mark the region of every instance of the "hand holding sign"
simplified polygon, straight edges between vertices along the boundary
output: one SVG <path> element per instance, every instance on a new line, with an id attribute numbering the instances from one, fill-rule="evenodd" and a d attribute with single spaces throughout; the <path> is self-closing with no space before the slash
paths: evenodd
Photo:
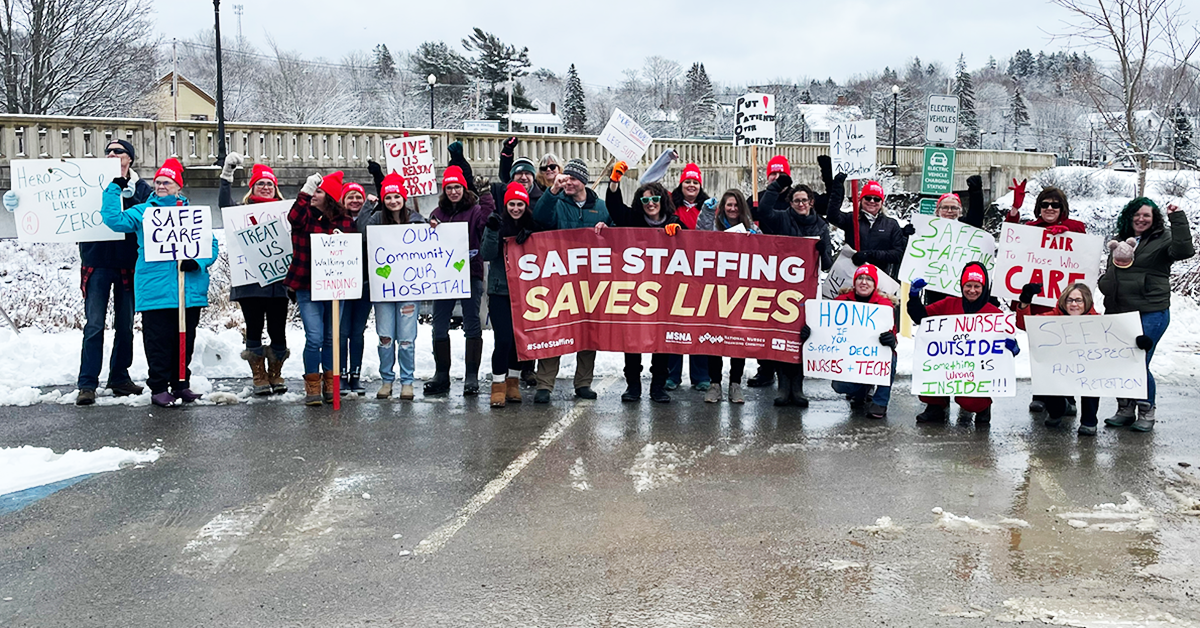
<path id="1" fill-rule="evenodd" d="M 100 214 L 104 190 L 112 180 L 120 175 L 120 165 L 116 159 L 94 158 L 90 159 L 16 159 L 11 161 L 11 189 L 4 199 L 6 208 L 14 212 L 19 240 L 29 242 L 75 242 L 114 241 L 123 239 L 124 235 L 113 231 L 103 224 Z"/>

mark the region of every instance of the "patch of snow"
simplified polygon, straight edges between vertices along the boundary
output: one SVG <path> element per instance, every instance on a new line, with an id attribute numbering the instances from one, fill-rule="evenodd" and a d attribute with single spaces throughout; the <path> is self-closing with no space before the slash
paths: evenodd
<path id="1" fill-rule="evenodd" d="M 861 568 L 865 566 L 864 564 L 856 562 L 837 559 L 832 559 L 823 564 L 824 568 L 829 571 L 838 571 L 855 568 Z"/>
<path id="2" fill-rule="evenodd" d="M 1107 503 L 1094 506 L 1091 511 L 1061 513 L 1056 516 L 1064 520 L 1072 527 L 1092 531 L 1109 532 L 1152 532 L 1158 527 L 1153 511 L 1146 508 L 1131 494 L 1127 492 L 1121 494 L 1127 500 L 1122 504 Z"/>
<path id="3" fill-rule="evenodd" d="M 578 457 L 570 469 L 570 475 L 572 479 L 572 488 L 578 491 L 586 491 L 591 490 L 591 486 L 588 480 L 588 475 L 582 457 Z"/>
<path id="4" fill-rule="evenodd" d="M 133 451 L 112 447 L 105 447 L 94 451 L 70 450 L 58 455 L 50 448 L 24 446 L 13 448 L 0 448 L 0 495 L 11 493 L 84 475 L 117 470 L 124 466 L 135 465 L 154 462 L 162 455 L 162 450 L 158 448 L 141 451 Z"/>
<path id="5" fill-rule="evenodd" d="M 974 531 L 983 532 L 991 532 L 1001 530 L 999 526 L 982 522 L 974 519 L 968 516 L 959 516 L 947 511 L 943 511 L 934 524 L 935 527 L 949 531 L 956 532 Z"/>
<path id="6" fill-rule="evenodd" d="M 855 527 L 850 532 L 861 532 L 887 539 L 896 539 L 904 533 L 904 528 L 895 524 L 890 516 L 881 516 L 875 521 L 874 525 Z"/>
<path id="7" fill-rule="evenodd" d="M 633 477 L 635 492 L 642 492 L 660 487 L 670 483 L 681 482 L 680 472 L 693 465 L 701 458 L 715 449 L 711 446 L 697 452 L 665 442 L 646 444 L 635 457 L 633 465 L 626 473 Z"/>
<path id="8" fill-rule="evenodd" d="M 1145 628 L 1194 627 L 1198 624 L 1177 618 L 1169 613 L 1156 610 L 1140 602 L 1103 599 L 1078 599 L 1062 600 L 1046 598 L 1013 598 L 1003 602 L 1004 610 L 994 618 L 1005 623 L 1037 622 L 1054 625 L 1074 626 L 1084 628 L 1111 628 L 1124 626 Z"/>

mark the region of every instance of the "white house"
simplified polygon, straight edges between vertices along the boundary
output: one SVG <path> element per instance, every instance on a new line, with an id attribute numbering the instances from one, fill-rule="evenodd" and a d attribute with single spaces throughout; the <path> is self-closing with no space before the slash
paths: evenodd
<path id="1" fill-rule="evenodd" d="M 563 132 L 563 121 L 557 113 L 557 104 L 551 101 L 548 105 L 537 99 L 531 101 L 535 108 L 532 112 L 516 112 L 511 115 L 512 123 L 521 125 L 526 131 L 536 133 L 559 134 Z"/>
<path id="2" fill-rule="evenodd" d="M 1107 162 L 1119 159 L 1129 151 L 1125 142 L 1121 140 L 1120 135 L 1112 130 L 1112 125 L 1119 125 L 1123 128 L 1126 116 L 1123 112 L 1093 113 L 1080 117 L 1080 126 L 1087 129 L 1087 142 L 1079 142 L 1080 146 L 1074 152 L 1073 158 L 1093 162 Z M 1134 121 L 1140 139 L 1149 145 L 1143 147 L 1153 153 L 1171 154 L 1172 150 L 1174 128 L 1170 121 L 1151 110 L 1134 111 Z"/>
<path id="3" fill-rule="evenodd" d="M 801 133 L 802 137 L 801 141 L 824 144 L 830 142 L 830 132 L 837 123 L 845 121 L 862 119 L 863 115 L 859 107 L 851 105 L 799 104 L 796 109 L 800 117 Z"/>

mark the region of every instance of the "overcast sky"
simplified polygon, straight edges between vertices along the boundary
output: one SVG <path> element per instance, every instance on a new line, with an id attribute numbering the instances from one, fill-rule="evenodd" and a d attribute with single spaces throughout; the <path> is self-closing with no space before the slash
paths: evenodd
<path id="1" fill-rule="evenodd" d="M 677 61 L 686 69 L 694 60 L 704 63 L 711 79 L 720 83 L 749 84 L 807 77 L 839 81 L 890 67 L 903 68 L 915 54 L 924 62 L 940 61 L 951 72 L 960 53 L 965 54 L 969 69 L 978 68 L 991 56 L 1001 59 L 1022 48 L 1047 51 L 1067 48 L 1065 40 L 1051 41 L 1050 33 L 1062 32 L 1068 13 L 1045 0 L 1007 0 L 1003 2 L 917 0 L 814 2 L 731 2 L 714 0 L 574 3 L 497 0 L 403 1 L 371 0 L 241 0 L 243 34 L 261 50 L 270 36 L 284 49 L 336 61 L 352 50 L 366 51 L 383 42 L 394 52 L 414 49 L 420 42 L 441 40 L 461 48 L 458 42 L 477 25 L 513 45 L 529 47 L 533 68 L 546 67 L 562 75 L 573 62 L 584 82 L 592 86 L 618 85 L 623 68 L 640 68 L 645 57 L 658 55 Z M 154 0 L 156 31 L 166 38 L 189 38 L 214 21 L 211 2 Z M 235 0 L 221 3 L 223 33 L 227 39 L 237 35 Z"/>

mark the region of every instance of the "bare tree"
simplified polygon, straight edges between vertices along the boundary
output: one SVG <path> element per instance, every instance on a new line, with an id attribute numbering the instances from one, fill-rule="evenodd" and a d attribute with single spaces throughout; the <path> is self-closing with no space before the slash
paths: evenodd
<path id="1" fill-rule="evenodd" d="M 1152 148 L 1159 143 L 1171 108 L 1195 88 L 1196 74 L 1187 70 L 1200 45 L 1200 34 L 1195 23 L 1186 22 L 1181 0 L 1053 0 L 1056 4 L 1070 11 L 1080 21 L 1059 37 L 1080 39 L 1091 46 L 1111 53 L 1116 59 L 1115 67 L 1095 72 L 1083 85 L 1108 129 L 1129 147 L 1127 156 L 1136 162 L 1138 169 L 1138 195 L 1144 194 Z M 1139 111 L 1152 110 L 1164 123 L 1150 129 L 1138 124 Z M 1165 68 L 1160 83 L 1151 87 L 1155 68 Z"/>
<path id="2" fill-rule="evenodd" d="M 292 124 L 348 124 L 352 122 L 356 104 L 344 94 L 337 74 L 326 64 L 304 62 L 297 54 L 281 51 L 273 41 L 268 41 L 274 59 L 267 63 L 258 78 L 257 92 L 260 115 L 263 119 Z"/>
<path id="3" fill-rule="evenodd" d="M 672 98 L 675 92 L 676 83 L 682 74 L 682 68 L 679 63 L 660 56 L 646 57 L 642 72 L 649 84 L 650 93 L 654 106 L 668 111 L 673 107 Z"/>

